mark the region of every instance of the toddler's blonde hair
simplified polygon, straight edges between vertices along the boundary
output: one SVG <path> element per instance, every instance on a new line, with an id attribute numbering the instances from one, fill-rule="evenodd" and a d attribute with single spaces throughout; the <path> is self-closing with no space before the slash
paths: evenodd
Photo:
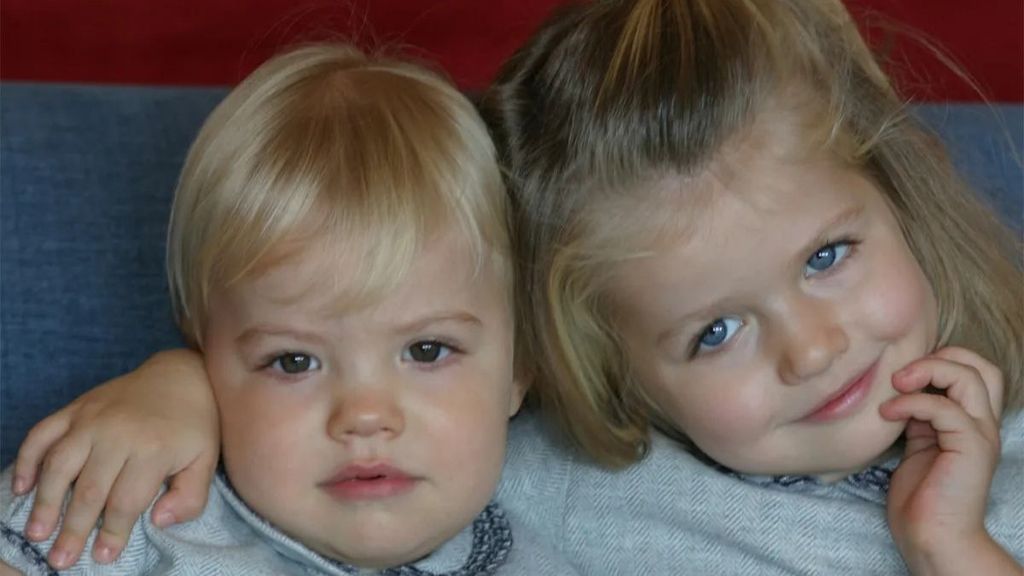
<path id="1" fill-rule="evenodd" d="M 398 282 L 422 245 L 451 225 L 462 231 L 480 265 L 486 260 L 508 271 L 507 199 L 490 138 L 472 103 L 442 77 L 420 66 L 398 60 L 368 55 L 346 44 L 317 44 L 294 49 L 267 61 L 235 88 L 207 119 L 188 154 L 175 195 L 168 235 L 167 266 L 175 315 L 186 338 L 201 347 L 211 290 L 228 286 L 311 244 L 359 250 L 359 269 L 324 270 L 327 279 L 361 279 L 361 297 L 374 298 Z"/>

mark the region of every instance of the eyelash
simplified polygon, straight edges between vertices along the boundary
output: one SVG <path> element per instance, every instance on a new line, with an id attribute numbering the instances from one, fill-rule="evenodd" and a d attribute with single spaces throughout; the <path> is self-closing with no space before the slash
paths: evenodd
<path id="1" fill-rule="evenodd" d="M 701 347 L 704 335 L 708 333 L 717 322 L 726 320 L 735 319 L 735 316 L 722 316 L 715 319 L 703 327 L 693 340 L 688 349 L 688 359 L 692 359 L 702 353 Z M 720 345 L 702 352 L 705 354 L 718 352 L 726 346 L 735 338 L 735 333 L 731 337 Z M 741 320 L 741 324 L 736 330 L 742 329 L 743 325 Z"/>
<path id="2" fill-rule="evenodd" d="M 848 250 L 839 259 L 827 268 L 809 276 L 819 278 L 828 276 L 840 269 L 857 253 L 857 247 L 861 244 L 861 240 L 847 235 L 833 240 L 828 240 L 815 250 L 813 254 L 804 261 L 808 262 L 817 254 L 827 249 L 835 251 L 838 246 L 845 246 Z M 702 328 L 697 334 L 688 348 L 688 359 L 692 359 L 702 352 L 702 341 L 705 335 L 719 322 L 735 318 L 731 316 L 722 316 L 716 318 Z M 734 334 L 720 345 L 709 349 L 704 353 L 711 353 L 718 352 L 730 343 L 735 336 Z M 742 323 L 736 330 L 742 329 Z"/>
<path id="3" fill-rule="evenodd" d="M 409 361 L 419 366 L 423 369 L 430 370 L 444 366 L 453 361 L 452 356 L 463 355 L 465 351 L 460 346 L 448 340 L 439 338 L 423 338 L 415 341 L 402 348 L 401 356 L 403 361 Z M 320 369 L 321 363 L 317 356 L 301 351 L 287 350 L 272 353 L 262 358 L 258 365 L 259 370 L 274 370 L 279 377 L 290 378 L 297 378 Z M 421 362 L 407 357 L 412 347 L 421 344 L 428 344 L 435 345 L 447 350 L 447 354 L 437 360 L 429 362 Z M 276 363 L 289 356 L 302 356 L 310 359 L 317 367 L 301 372 L 291 373 L 275 368 Z"/>
<path id="4" fill-rule="evenodd" d="M 457 359 L 456 357 L 464 354 L 465 352 L 460 346 L 449 340 L 441 338 L 434 337 L 417 339 L 403 348 L 401 356 L 402 360 L 411 362 L 417 366 L 420 370 L 434 370 L 446 366 Z M 407 357 L 412 347 L 421 344 L 430 344 L 439 346 L 449 351 L 444 357 L 431 362 L 421 362 Z"/>
<path id="5" fill-rule="evenodd" d="M 301 378 L 309 373 L 320 370 L 323 366 L 320 360 L 317 356 L 302 351 L 286 350 L 272 353 L 264 357 L 259 364 L 259 371 L 272 370 L 278 378 L 296 379 Z M 286 372 L 283 368 L 275 368 L 275 364 L 287 357 L 294 357 L 301 356 L 310 359 L 311 363 L 315 363 L 315 367 L 309 369 L 301 372 L 293 373 Z"/>
<path id="6" fill-rule="evenodd" d="M 840 260 L 828 268 L 806 277 L 826 277 L 831 274 L 840 269 L 857 253 L 861 240 L 850 236 L 844 236 L 833 240 L 827 240 L 806 259 L 805 263 L 815 256 L 817 253 L 830 248 L 834 250 L 839 246 L 847 246 L 847 251 Z"/>

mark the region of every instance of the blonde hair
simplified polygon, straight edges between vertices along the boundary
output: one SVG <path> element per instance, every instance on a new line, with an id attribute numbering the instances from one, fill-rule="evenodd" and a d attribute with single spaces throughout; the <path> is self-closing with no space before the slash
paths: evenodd
<path id="1" fill-rule="evenodd" d="M 460 227 L 479 263 L 495 254 L 498 265 L 506 261 L 509 249 L 506 198 L 491 139 L 470 101 L 441 77 L 413 64 L 365 54 L 346 44 L 319 44 L 298 48 L 270 59 L 239 84 L 209 116 L 188 153 L 176 192 L 168 232 L 167 263 L 172 299 L 178 323 L 188 340 L 201 347 L 210 293 L 259 271 L 289 250 L 316 242 L 361 249 L 361 270 L 325 271 L 325 275 L 364 279 L 361 294 L 367 297 L 386 291 L 400 279 L 424 241 L 448 224 Z"/>
<path id="2" fill-rule="evenodd" d="M 811 138 L 872 178 L 890 203 L 909 245 L 933 287 L 939 306 L 939 345 L 964 345 L 996 363 L 1004 372 L 1008 410 L 1022 405 L 1024 311 L 1020 304 L 1019 243 L 956 174 L 939 139 L 912 117 L 866 46 L 840 0 L 606 0 L 573 7 L 555 16 L 508 62 L 484 101 L 484 109 L 505 167 L 515 213 L 516 248 L 522 261 L 517 297 L 526 331 L 525 353 L 537 361 L 535 390 L 572 440 L 603 465 L 626 466 L 645 454 L 651 425 L 686 440 L 636 386 L 608 302 L 609 273 L 616 261 L 632 255 L 623 239 L 644 226 L 656 228 L 670 218 L 648 208 L 618 210 L 614 207 L 665 175 L 697 176 L 730 143 L 746 134 L 766 110 L 777 108 L 787 95 L 797 94 L 807 109 L 796 111 Z"/>

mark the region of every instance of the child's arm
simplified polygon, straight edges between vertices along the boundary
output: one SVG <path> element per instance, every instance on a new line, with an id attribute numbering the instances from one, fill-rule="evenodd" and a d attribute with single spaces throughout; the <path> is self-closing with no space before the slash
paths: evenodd
<path id="1" fill-rule="evenodd" d="M 955 574 L 1022 575 L 1021 566 L 991 538 L 984 525 L 989 489 L 1000 455 L 999 416 L 1002 412 L 1003 378 L 998 368 L 969 350 L 949 347 L 914 362 L 893 376 L 893 386 L 904 394 L 882 405 L 881 414 L 889 420 L 909 420 L 905 433 L 906 445 L 903 460 L 893 476 L 888 496 L 888 517 L 893 536 L 911 572 L 917 576 Z M 944 395 L 921 392 L 928 386 L 943 390 Z"/>
<path id="2" fill-rule="evenodd" d="M 74 564 L 102 511 L 104 520 L 92 552 L 98 562 L 111 562 L 119 555 L 135 522 L 150 504 L 168 476 L 173 476 L 169 489 L 153 507 L 153 522 L 161 526 L 194 518 L 202 511 L 219 454 L 219 425 L 217 411 L 200 354 L 186 349 L 157 353 L 136 370 L 93 389 L 34 427 L 21 447 L 15 464 L 13 492 L 23 495 L 36 485 L 35 502 L 26 531 L 28 539 L 39 541 L 48 539 L 56 526 L 67 491 L 74 482 L 74 488 L 59 535 L 48 557 L 56 569 Z"/>

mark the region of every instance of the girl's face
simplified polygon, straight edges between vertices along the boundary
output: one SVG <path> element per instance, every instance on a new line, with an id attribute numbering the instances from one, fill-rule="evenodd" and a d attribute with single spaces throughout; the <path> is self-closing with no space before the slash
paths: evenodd
<path id="1" fill-rule="evenodd" d="M 874 183 L 821 152 L 796 160 L 743 147 L 698 179 L 669 178 L 659 183 L 700 199 L 681 209 L 681 232 L 654 246 L 650 253 L 620 266 L 612 290 L 614 312 L 639 384 L 661 412 L 711 458 L 737 471 L 761 474 L 809 474 L 832 480 L 864 467 L 890 447 L 903 430 L 903 423 L 883 421 L 877 407 L 897 394 L 890 381 L 894 372 L 932 350 L 937 338 L 937 304 L 929 284 L 904 239 L 892 210 Z"/>
<path id="2" fill-rule="evenodd" d="M 345 270 L 357 269 L 358 254 L 333 254 L 330 246 L 313 246 L 254 278 L 213 294 L 204 356 L 221 415 L 224 464 L 235 488 L 251 507 L 283 531 L 325 555 L 364 567 L 392 566 L 420 559 L 468 525 L 492 497 L 502 466 L 508 417 L 518 409 L 524 390 L 513 381 L 513 327 L 507 286 L 493 266 L 478 266 L 460 237 L 450 233 L 428 243 L 397 287 L 373 304 L 344 307 L 346 290 L 357 289 L 361 280 L 324 281 Z"/>

